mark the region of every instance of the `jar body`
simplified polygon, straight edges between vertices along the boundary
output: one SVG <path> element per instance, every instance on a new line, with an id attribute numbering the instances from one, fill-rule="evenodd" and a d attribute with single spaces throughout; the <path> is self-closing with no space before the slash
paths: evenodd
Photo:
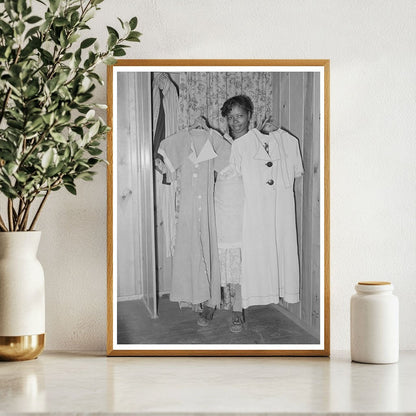
<path id="1" fill-rule="evenodd" d="M 351 360 L 364 363 L 384 364 L 397 362 L 399 357 L 399 307 L 398 298 L 392 294 L 392 285 L 365 287 L 359 284 L 356 287 L 357 293 L 351 297 L 350 311 L 351 325 Z"/>
<path id="2" fill-rule="evenodd" d="M 25 360 L 37 357 L 43 349 L 44 345 L 45 325 L 45 293 L 43 269 L 36 256 L 41 234 L 36 231 L 30 232 L 0 232 L 0 360 Z"/>

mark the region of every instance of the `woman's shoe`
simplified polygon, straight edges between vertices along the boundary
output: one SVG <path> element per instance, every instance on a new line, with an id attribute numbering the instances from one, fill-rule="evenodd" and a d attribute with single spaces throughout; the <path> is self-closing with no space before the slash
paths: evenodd
<path id="1" fill-rule="evenodd" d="M 244 322 L 243 312 L 232 312 L 232 323 L 230 327 L 230 331 L 234 333 L 238 333 L 242 331 Z"/>
<path id="2" fill-rule="evenodd" d="M 209 322 L 213 319 L 214 311 L 215 313 L 215 308 L 214 308 L 207 306 L 204 305 L 202 312 L 201 312 L 197 321 L 197 324 L 202 327 L 205 327 L 209 325 Z"/>

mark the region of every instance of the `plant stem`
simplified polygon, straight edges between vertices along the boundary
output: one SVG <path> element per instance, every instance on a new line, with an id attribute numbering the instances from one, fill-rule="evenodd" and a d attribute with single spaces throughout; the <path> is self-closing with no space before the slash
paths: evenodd
<path id="1" fill-rule="evenodd" d="M 50 189 L 48 189 L 48 190 L 43 198 L 43 199 L 39 207 L 31 224 L 29 228 L 29 231 L 32 231 L 37 221 L 41 211 L 43 207 L 50 192 Z"/>
<path id="2" fill-rule="evenodd" d="M 0 228 L 2 231 L 6 231 L 6 232 L 8 231 L 6 226 L 0 214 Z"/>
<path id="3" fill-rule="evenodd" d="M 57 122 L 58 121 L 55 121 L 52 126 L 51 126 L 45 131 L 44 132 L 37 142 L 33 144 L 31 148 L 28 153 L 26 153 L 22 160 L 20 162 L 18 168 L 19 170 L 23 165 L 23 164 L 26 160 L 33 152 L 38 145 L 43 141 L 49 132 L 51 130 L 56 126 Z"/>
<path id="4" fill-rule="evenodd" d="M 23 217 L 20 229 L 23 231 L 27 230 L 26 229 L 27 223 L 28 221 L 29 211 L 33 200 L 32 200 L 26 204 L 24 217 Z"/>
<path id="5" fill-rule="evenodd" d="M 14 231 L 13 220 L 13 203 L 12 199 L 9 198 L 8 201 L 8 215 L 9 229 L 10 231 Z"/>
<path id="6" fill-rule="evenodd" d="M 0 124 L 4 116 L 4 114 L 6 110 L 7 104 L 11 94 L 11 88 L 9 88 L 6 94 L 6 96 L 2 106 L 2 109 L 0 115 Z M 16 64 L 20 56 L 21 51 L 21 47 L 20 44 L 16 53 L 16 56 L 12 64 Z"/>
<path id="7" fill-rule="evenodd" d="M 17 215 L 18 214 L 17 218 L 15 222 L 15 229 L 16 231 L 20 231 L 21 229 L 22 218 L 23 218 L 25 211 L 26 203 L 22 200 L 24 199 L 20 199 L 19 204 L 18 211 Z"/>

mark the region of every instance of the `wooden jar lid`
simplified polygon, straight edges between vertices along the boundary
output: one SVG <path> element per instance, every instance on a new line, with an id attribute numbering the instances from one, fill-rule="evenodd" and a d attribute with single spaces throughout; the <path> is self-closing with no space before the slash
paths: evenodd
<path id="1" fill-rule="evenodd" d="M 392 282 L 382 281 L 361 281 L 357 283 L 360 285 L 390 285 L 391 283 Z"/>

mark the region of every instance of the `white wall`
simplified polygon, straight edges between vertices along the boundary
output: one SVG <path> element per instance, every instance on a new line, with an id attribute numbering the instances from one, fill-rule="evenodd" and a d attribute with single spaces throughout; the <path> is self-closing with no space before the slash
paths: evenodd
<path id="1" fill-rule="evenodd" d="M 412 0 L 339 0 L 170 0 L 166 1 L 142 0 L 105 0 L 95 22 L 91 24 L 95 36 L 105 43 L 107 25 L 116 25 L 116 15 L 126 20 L 136 14 L 139 19 L 139 30 L 143 33 L 142 42 L 129 49 L 127 58 L 254 58 L 269 59 L 292 58 L 325 58 L 331 60 L 331 349 L 349 349 L 349 300 L 356 280 L 389 280 L 394 283 L 401 306 L 401 349 L 416 349 L 416 167 L 416 24 L 416 2 Z M 47 349 L 81 349 L 104 350 L 106 335 L 106 185 L 105 168 L 101 167 L 96 181 L 80 183 L 78 198 L 63 192 L 52 196 L 40 222 L 43 235 L 39 256 L 46 272 L 47 302 Z M 106 102 L 106 89 L 97 90 L 97 101 Z"/>

